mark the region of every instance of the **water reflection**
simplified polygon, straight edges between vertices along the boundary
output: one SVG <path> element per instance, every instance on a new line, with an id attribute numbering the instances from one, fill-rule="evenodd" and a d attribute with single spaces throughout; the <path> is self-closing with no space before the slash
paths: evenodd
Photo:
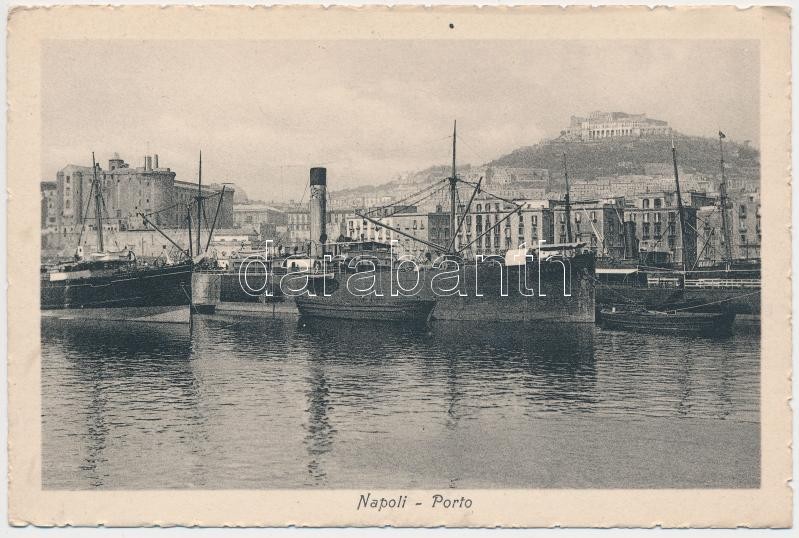
<path id="1" fill-rule="evenodd" d="M 78 428 L 78 435 L 84 444 L 85 455 L 80 467 L 87 481 L 94 487 L 103 486 L 109 475 L 107 451 L 111 445 L 135 431 L 144 435 L 162 434 L 165 426 L 179 424 L 192 430 L 192 436 L 178 435 L 175 441 L 195 447 L 201 445 L 204 418 L 197 382 L 191 366 L 192 342 L 187 326 L 176 324 L 156 324 L 83 321 L 50 323 L 44 329 L 46 338 L 65 352 L 60 375 L 70 380 L 67 390 L 44 395 L 46 399 L 57 398 L 64 403 L 69 402 L 74 414 L 69 420 L 83 420 L 86 428 Z"/>
<path id="2" fill-rule="evenodd" d="M 328 412 L 330 405 L 329 391 L 325 377 L 323 366 L 318 363 L 310 365 L 310 373 L 307 379 L 309 387 L 307 391 L 308 405 L 308 421 L 306 425 L 307 434 L 305 438 L 307 450 L 310 460 L 308 464 L 308 472 L 314 484 L 324 483 L 326 475 L 323 465 L 323 456 L 330 451 L 333 441 L 334 430 L 330 423 Z"/>
<path id="3" fill-rule="evenodd" d="M 692 441 L 684 435 L 658 440 L 676 420 L 684 429 L 695 420 L 728 422 L 732 425 L 758 424 L 759 356 L 757 335 L 740 334 L 723 342 L 607 332 L 585 325 L 436 322 L 426 327 L 343 321 L 198 317 L 191 326 L 101 322 L 43 320 L 43 482 L 50 487 L 336 487 L 398 474 L 397 465 L 411 465 L 401 484 L 423 487 L 436 476 L 440 486 L 496 485 L 479 476 L 506 457 L 511 462 L 529 457 L 529 443 L 541 442 L 546 449 L 568 441 L 567 452 L 577 454 L 562 476 L 573 472 L 585 477 L 597 463 L 581 443 L 609 428 L 624 428 L 606 446 L 629 439 L 633 443 L 638 429 L 651 430 L 636 442 L 643 459 L 666 444 Z M 533 466 L 517 476 L 510 470 L 502 480 L 535 485 Z M 703 449 L 695 443 L 674 448 L 679 452 Z M 624 465 L 611 454 L 602 465 Z M 485 469 L 468 458 L 481 453 Z M 746 443 L 714 451 L 747 449 Z M 729 461 L 748 462 L 748 452 Z M 551 485 L 552 469 L 540 484 Z"/>

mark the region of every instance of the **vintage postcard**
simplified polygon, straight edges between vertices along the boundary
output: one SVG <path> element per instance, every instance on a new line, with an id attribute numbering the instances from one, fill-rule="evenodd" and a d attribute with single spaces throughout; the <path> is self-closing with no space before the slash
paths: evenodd
<path id="1" fill-rule="evenodd" d="M 8 78 L 10 524 L 75 525 L 578 527 L 785 527 L 791 525 L 790 322 L 790 10 L 786 8 L 579 8 L 56 7 L 14 9 L 9 13 Z"/>

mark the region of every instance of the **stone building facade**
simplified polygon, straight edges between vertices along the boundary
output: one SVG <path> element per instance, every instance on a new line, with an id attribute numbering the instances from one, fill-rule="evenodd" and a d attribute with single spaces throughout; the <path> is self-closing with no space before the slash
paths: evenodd
<path id="1" fill-rule="evenodd" d="M 42 181 L 40 185 L 41 191 L 41 227 L 42 231 L 54 231 L 56 227 L 56 220 L 58 200 L 58 196 L 57 183 L 53 181 Z"/>
<path id="2" fill-rule="evenodd" d="M 749 260 L 761 258 L 761 241 L 760 202 L 759 193 L 737 193 L 729 197 L 727 213 L 731 244 L 730 251 L 733 260 Z M 699 261 L 704 264 L 712 264 L 724 260 L 726 253 L 720 208 L 718 204 L 703 207 L 699 209 L 699 234 L 698 245 Z"/>
<path id="3" fill-rule="evenodd" d="M 614 112 L 594 111 L 587 117 L 572 116 L 569 127 L 562 132 L 563 136 L 569 139 L 587 141 L 609 138 L 659 136 L 667 136 L 671 134 L 671 128 L 666 121 L 649 118 L 646 114 L 631 114 L 624 112 Z"/>
<path id="4" fill-rule="evenodd" d="M 100 185 L 103 205 L 101 216 L 104 229 L 109 232 L 144 229 L 145 225 L 140 213 L 146 214 L 158 227 L 175 228 L 185 227 L 187 214 L 191 212 L 190 204 L 194 204 L 193 217 L 196 222 L 196 198 L 198 194 L 198 184 L 176 181 L 174 172 L 169 168 L 158 167 L 158 155 L 144 157 L 144 166 L 134 168 L 116 155 L 108 163 L 108 169 L 103 169 L 98 162 L 95 168 L 69 164 L 57 172 L 54 196 L 49 188 L 42 187 L 43 198 L 55 196 L 55 207 L 48 209 L 47 219 L 54 231 L 66 235 L 79 232 L 82 227 L 92 230 L 96 228 L 94 192 L 92 186 L 95 175 Z M 220 210 L 217 220 L 217 227 L 230 228 L 234 224 L 232 203 L 235 190 L 232 185 L 226 185 L 221 205 L 217 197 L 222 190 L 220 186 L 216 185 L 202 188 L 202 195 L 209 198 L 205 200 L 205 220 L 212 221 L 218 205 Z"/>

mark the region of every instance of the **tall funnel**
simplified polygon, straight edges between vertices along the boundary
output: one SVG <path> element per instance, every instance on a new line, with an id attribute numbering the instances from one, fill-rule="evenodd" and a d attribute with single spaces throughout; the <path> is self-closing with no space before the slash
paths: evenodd
<path id="1" fill-rule="evenodd" d="M 324 245 L 327 241 L 326 226 L 326 168 L 320 167 L 315 167 L 310 169 L 310 257 L 320 257 L 324 255 Z"/>

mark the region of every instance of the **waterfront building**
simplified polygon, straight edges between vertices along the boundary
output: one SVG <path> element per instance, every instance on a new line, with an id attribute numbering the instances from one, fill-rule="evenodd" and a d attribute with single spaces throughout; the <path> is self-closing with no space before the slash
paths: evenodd
<path id="1" fill-rule="evenodd" d="M 42 181 L 40 185 L 41 191 L 41 228 L 42 232 L 51 232 L 55 230 L 57 225 L 56 220 L 58 201 L 58 196 L 57 183 L 54 181 Z"/>
<path id="2" fill-rule="evenodd" d="M 697 251 L 697 208 L 684 202 L 684 213 L 686 221 L 685 245 L 683 241 L 679 221 L 678 209 L 676 201 L 676 192 L 667 191 L 636 197 L 627 200 L 627 205 L 625 209 L 626 219 L 635 223 L 636 234 L 639 244 L 639 248 L 642 253 L 667 253 L 669 261 L 676 263 L 690 262 L 696 259 Z"/>
<path id="3" fill-rule="evenodd" d="M 728 217 L 731 245 L 730 249 L 733 260 L 749 260 L 761 258 L 761 226 L 760 199 L 758 193 L 735 193 L 728 198 Z M 699 226 L 698 252 L 700 263 L 707 264 L 713 264 L 723 261 L 726 255 L 720 207 L 716 204 L 701 207 L 698 212 Z"/>
<path id="4" fill-rule="evenodd" d="M 562 131 L 562 136 L 568 139 L 586 141 L 610 138 L 633 137 L 666 136 L 671 135 L 671 128 L 666 121 L 649 118 L 646 114 L 631 114 L 624 112 L 615 112 L 593 111 L 588 117 L 572 116 L 568 128 Z"/>
<path id="5" fill-rule="evenodd" d="M 326 210 L 327 226 L 327 234 L 331 242 L 342 236 L 346 236 L 348 232 L 348 220 L 356 216 L 355 210 L 348 208 L 334 208 Z"/>
<path id="6" fill-rule="evenodd" d="M 384 225 L 378 224 L 354 215 L 348 216 L 346 222 L 346 236 L 353 240 L 360 241 L 376 241 L 388 244 L 395 240 L 394 248 L 397 255 L 408 255 L 417 260 L 434 259 L 437 255 L 436 251 L 429 246 L 414 240 L 410 237 L 438 245 L 447 245 L 450 239 L 449 220 L 449 213 L 441 211 L 420 212 L 416 206 L 395 207 L 388 209 L 373 208 L 368 215 Z M 399 234 L 396 230 L 403 232 Z"/>
<path id="7" fill-rule="evenodd" d="M 79 241 L 90 246 L 96 225 L 92 185 L 96 176 L 101 189 L 103 208 L 102 227 L 112 237 L 125 237 L 115 241 L 119 247 L 124 241 L 140 255 L 144 249 L 151 250 L 149 236 L 135 237 L 126 232 L 144 231 L 148 229 L 139 213 L 143 213 L 160 228 L 169 228 L 169 235 L 176 236 L 187 227 L 187 216 L 191 213 L 193 226 L 196 230 L 196 199 L 199 185 L 175 180 L 175 173 L 169 168 L 159 167 L 158 155 L 146 156 L 141 167 L 133 168 L 116 154 L 108 162 L 107 170 L 97 163 L 95 168 L 70 164 L 58 171 L 55 182 L 44 182 L 42 186 L 42 248 L 51 256 L 72 256 Z M 220 205 L 218 196 L 223 186 L 213 185 L 203 186 L 202 195 L 210 198 L 205 203 L 205 217 L 208 228 L 216 214 L 216 229 L 233 227 L 233 199 L 236 187 L 227 183 Z M 195 209 L 188 209 L 192 203 Z"/>
<path id="8" fill-rule="evenodd" d="M 149 218 L 159 227 L 172 228 L 186 227 L 187 206 L 195 201 L 198 191 L 198 184 L 179 181 L 175 179 L 176 174 L 169 168 L 159 167 L 158 155 L 145 156 L 142 167 L 133 168 L 116 154 L 109 162 L 106 171 L 97 162 L 96 171 L 89 167 L 70 164 L 58 171 L 56 178 L 56 188 L 54 213 L 55 221 L 54 231 L 66 236 L 80 232 L 83 226 L 91 230 L 95 229 L 92 184 L 96 173 L 104 202 L 103 228 L 109 232 L 141 229 L 145 227 L 139 213 L 149 214 Z M 232 203 L 235 190 L 231 184 L 226 186 L 217 222 L 217 227 L 229 227 L 233 226 Z M 222 190 L 220 186 L 207 186 L 202 189 L 203 196 L 213 196 Z M 217 202 L 209 200 L 208 204 L 216 208 Z"/>
<path id="9" fill-rule="evenodd" d="M 246 203 L 233 205 L 234 227 L 237 228 L 260 231 L 262 224 L 284 225 L 288 224 L 288 217 L 286 212 L 270 205 L 253 203 Z"/>
<path id="10" fill-rule="evenodd" d="M 572 241 L 585 243 L 598 257 L 610 257 L 620 259 L 625 257 L 624 230 L 623 224 L 625 217 L 625 201 L 623 197 L 614 199 L 586 202 L 576 202 L 572 205 L 570 213 L 571 217 Z M 555 241 L 561 243 L 568 243 L 568 230 L 566 224 L 566 212 L 563 204 L 559 202 L 555 212 Z"/>
<path id="11" fill-rule="evenodd" d="M 521 206 L 521 211 L 512 213 L 509 217 L 505 218 L 516 206 L 485 195 L 479 195 L 475 198 L 470 213 L 466 215 L 456 243 L 457 247 L 470 245 L 467 251 L 473 255 L 503 255 L 507 250 L 526 247 L 535 249 L 541 239 L 550 244 L 553 242 L 553 218 L 552 203 L 546 200 L 517 200 L 516 203 Z"/>
<path id="12" fill-rule="evenodd" d="M 307 204 L 303 205 L 298 204 L 291 207 L 286 211 L 287 221 L 287 243 L 294 246 L 307 244 L 310 240 L 310 212 Z"/>

